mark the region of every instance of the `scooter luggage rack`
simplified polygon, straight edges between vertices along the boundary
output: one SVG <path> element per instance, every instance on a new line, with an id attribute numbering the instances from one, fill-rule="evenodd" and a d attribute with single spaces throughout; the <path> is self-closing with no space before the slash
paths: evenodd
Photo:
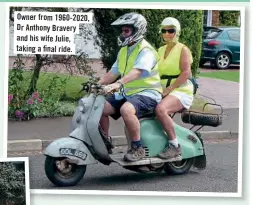
<path id="1" fill-rule="evenodd" d="M 217 127 L 222 124 L 223 109 L 221 105 L 214 103 L 205 103 L 203 107 L 202 111 L 188 110 L 183 111 L 181 114 L 181 118 L 184 123 L 192 124 L 193 125 L 190 129 L 191 131 L 194 127 L 199 126 L 199 128 L 194 131 L 196 132 L 198 131 L 205 126 L 208 126 Z M 206 112 L 205 109 L 207 105 L 210 105 L 215 106 L 220 108 L 220 113 L 214 113 Z"/>

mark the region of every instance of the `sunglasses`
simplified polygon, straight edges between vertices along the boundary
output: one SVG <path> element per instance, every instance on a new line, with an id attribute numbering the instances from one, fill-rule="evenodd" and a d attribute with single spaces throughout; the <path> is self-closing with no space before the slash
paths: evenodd
<path id="1" fill-rule="evenodd" d="M 163 34 L 167 32 L 171 34 L 174 33 L 175 33 L 175 29 L 161 29 L 161 31 Z"/>

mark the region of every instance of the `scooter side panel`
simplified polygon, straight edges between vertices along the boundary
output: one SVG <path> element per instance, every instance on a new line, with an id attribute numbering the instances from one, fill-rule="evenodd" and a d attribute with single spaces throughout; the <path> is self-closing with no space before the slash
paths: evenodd
<path id="1" fill-rule="evenodd" d="M 152 119 L 146 119 L 141 121 L 141 139 L 144 145 L 148 148 L 150 158 L 151 157 L 157 156 L 160 152 L 162 152 L 168 140 L 168 139 L 167 135 L 162 126 L 160 122 L 154 118 Z M 182 148 L 182 158 L 189 158 L 204 154 L 203 153 L 203 148 L 201 143 L 196 134 L 189 130 L 174 123 L 176 135 L 179 142 Z M 187 137 L 192 136 L 189 138 Z"/>
<path id="2" fill-rule="evenodd" d="M 69 137 L 64 137 L 66 138 L 61 138 L 57 139 L 48 145 L 43 154 L 49 156 L 57 158 L 60 157 L 66 157 L 70 159 L 74 162 L 79 165 L 85 165 L 98 163 L 90 152 L 89 150 L 82 141 Z"/>
<path id="3" fill-rule="evenodd" d="M 147 147 L 149 152 L 149 156 L 152 157 L 157 156 L 164 148 L 167 142 L 167 138 L 160 123 L 155 120 L 150 118 L 151 119 L 147 119 L 140 121 L 140 126 L 141 124 L 140 130 L 141 140 L 145 147 L 146 146 Z"/>
<path id="4" fill-rule="evenodd" d="M 94 149 L 97 155 L 101 158 L 107 161 L 111 161 L 111 159 L 109 155 L 106 147 L 103 140 L 98 128 L 99 127 L 99 123 L 101 118 L 105 102 L 105 98 L 102 96 L 97 96 L 95 101 L 94 102 L 92 109 L 90 112 L 88 119 L 86 123 L 87 123 L 86 129 Z"/>
<path id="5" fill-rule="evenodd" d="M 203 147 L 201 142 L 196 134 L 190 130 L 183 127 L 175 123 L 174 124 L 174 125 L 176 133 L 178 140 L 182 147 L 183 153 L 182 157 L 185 158 L 189 158 L 197 156 L 203 155 L 204 153 Z"/>

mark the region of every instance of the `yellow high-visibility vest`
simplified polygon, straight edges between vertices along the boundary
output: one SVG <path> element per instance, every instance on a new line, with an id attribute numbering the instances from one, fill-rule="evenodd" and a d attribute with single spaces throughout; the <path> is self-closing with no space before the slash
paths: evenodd
<path id="1" fill-rule="evenodd" d="M 121 48 L 119 52 L 118 64 L 119 72 L 121 75 L 121 77 L 123 77 L 129 73 L 133 68 L 139 53 L 145 48 L 150 48 L 155 55 L 157 60 L 157 61 L 156 65 L 152 68 L 150 75 L 150 76 L 140 78 L 131 82 L 124 84 L 124 91 L 127 96 L 132 95 L 147 89 L 151 89 L 156 90 L 161 93 L 162 93 L 162 87 L 159 74 L 158 67 L 158 63 L 159 57 L 157 51 L 144 39 L 143 38 L 133 50 L 129 57 L 127 59 L 127 46 Z"/>
<path id="2" fill-rule="evenodd" d="M 191 53 L 188 47 L 181 43 L 177 43 L 171 50 L 167 57 L 165 59 L 164 56 L 167 45 L 162 46 L 158 49 L 158 53 L 160 58 L 159 63 L 159 73 L 160 75 L 163 88 L 164 89 L 174 83 L 181 72 L 180 67 L 180 59 L 182 48 L 185 47 L 189 50 L 190 56 L 190 60 L 191 64 L 193 62 Z M 179 87 L 173 90 L 178 91 L 186 93 L 190 95 L 193 95 L 193 90 L 194 88 L 192 82 L 188 79 L 186 82 Z M 172 78 L 171 79 L 169 83 L 168 78 Z"/>

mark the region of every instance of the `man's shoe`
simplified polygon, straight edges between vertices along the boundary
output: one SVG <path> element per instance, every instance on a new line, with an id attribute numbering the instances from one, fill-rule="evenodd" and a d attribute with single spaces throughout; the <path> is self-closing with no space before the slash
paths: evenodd
<path id="1" fill-rule="evenodd" d="M 169 143 L 168 144 L 160 154 L 158 154 L 158 157 L 162 159 L 169 159 L 174 158 L 176 157 L 181 156 L 182 153 L 180 144 L 178 144 L 178 147 L 176 147 L 173 145 Z"/>
<path id="2" fill-rule="evenodd" d="M 145 150 L 142 146 L 138 147 L 137 146 L 132 144 L 131 147 L 131 148 L 124 157 L 125 162 L 126 161 L 133 162 L 143 159 L 145 156 Z"/>

